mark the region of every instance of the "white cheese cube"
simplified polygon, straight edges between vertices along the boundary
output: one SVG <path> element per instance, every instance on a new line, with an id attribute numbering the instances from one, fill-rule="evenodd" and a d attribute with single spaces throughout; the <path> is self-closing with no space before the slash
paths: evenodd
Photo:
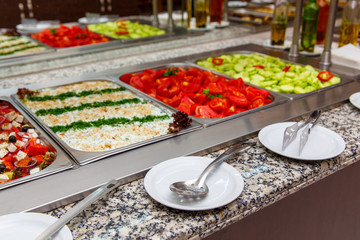
<path id="1" fill-rule="evenodd" d="M 9 152 L 7 150 L 3 148 L 3 149 L 0 150 L 0 158 L 2 158 Z"/>
<path id="2" fill-rule="evenodd" d="M 4 142 L 0 144 L 0 149 L 6 148 L 9 144 L 6 142 Z"/>
<path id="3" fill-rule="evenodd" d="M 17 156 L 16 156 L 18 160 L 22 160 L 22 159 L 26 158 L 27 154 L 25 152 L 21 151 L 20 150 L 17 154 Z"/>
<path id="4" fill-rule="evenodd" d="M 12 126 L 12 124 L 10 123 L 3 123 L 5 124 L 1 124 L 3 125 L 1 126 L 3 130 L 10 130 Z"/>
<path id="5" fill-rule="evenodd" d="M 38 134 L 35 132 L 28 134 L 33 138 L 38 138 Z"/>
<path id="6" fill-rule="evenodd" d="M 16 127 L 17 128 L 21 126 L 22 125 L 15 121 L 12 121 L 12 126 Z"/>
<path id="7" fill-rule="evenodd" d="M 11 152 L 15 152 L 17 149 L 17 147 L 12 143 L 11 142 L 7 148 L 8 151 Z"/>
<path id="8" fill-rule="evenodd" d="M 17 140 L 15 144 L 17 146 L 20 148 L 22 148 L 25 144 L 25 142 L 23 141 Z"/>
<path id="9" fill-rule="evenodd" d="M 21 123 L 23 122 L 24 118 L 22 115 L 17 115 L 16 119 L 15 120 L 16 122 Z"/>
<path id="10" fill-rule="evenodd" d="M 31 129 L 26 130 L 28 131 L 26 132 L 30 134 L 35 133 L 35 130 L 30 128 Z"/>
<path id="11" fill-rule="evenodd" d="M 8 137 L 12 136 L 12 135 L 16 136 L 16 133 L 15 132 L 11 132 Z"/>
<path id="12" fill-rule="evenodd" d="M 30 140 L 26 138 L 23 138 L 22 141 L 26 143 L 27 142 Z"/>
<path id="13" fill-rule="evenodd" d="M 10 180 L 9 179 L 9 177 L 5 174 L 0 174 L 0 179 Z"/>
<path id="14" fill-rule="evenodd" d="M 6 140 L 7 142 L 8 138 L 8 134 L 5 132 L 4 132 L 0 134 L 0 139 L 2 140 Z"/>
<path id="15" fill-rule="evenodd" d="M 33 174 L 34 174 L 40 171 L 40 169 L 41 168 L 37 167 L 30 170 L 30 175 Z"/>
<path id="16" fill-rule="evenodd" d="M 16 112 L 15 111 L 11 111 L 13 112 L 10 112 L 6 114 L 5 115 L 6 119 L 9 121 L 13 121 L 17 116 Z"/>

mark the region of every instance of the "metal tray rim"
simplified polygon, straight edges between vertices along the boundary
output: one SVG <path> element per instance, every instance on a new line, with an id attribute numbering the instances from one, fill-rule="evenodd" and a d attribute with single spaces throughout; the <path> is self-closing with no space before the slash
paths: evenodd
<path id="1" fill-rule="evenodd" d="M 51 137 L 46 134 L 39 125 L 34 122 L 33 119 L 26 114 L 21 107 L 16 104 L 11 98 L 4 96 L 0 96 L 0 101 L 5 101 L 11 104 L 16 110 L 20 112 L 29 123 L 34 126 L 37 132 L 40 133 L 39 136 L 45 143 L 50 145 L 56 152 L 56 157 L 53 163 L 46 168 L 39 172 L 31 175 L 14 180 L 0 185 L 0 190 L 20 184 L 47 176 L 76 167 L 76 164 L 70 159 L 68 157 L 62 149 L 62 148 L 52 141 Z"/>
<path id="2" fill-rule="evenodd" d="M 289 99 L 285 97 L 280 95 L 280 94 L 269 91 L 274 99 L 272 103 L 253 109 L 221 118 L 217 118 L 207 119 L 190 116 L 192 119 L 199 122 L 205 126 L 211 126 L 211 125 L 230 120 L 236 118 L 240 118 L 240 117 L 254 112 L 263 110 L 267 108 L 281 104 L 289 100 Z M 172 66 L 193 67 L 212 72 L 217 75 L 222 76 L 228 79 L 232 78 L 231 77 L 215 71 L 208 69 L 203 68 L 197 65 L 190 62 L 179 63 L 178 61 L 173 63 L 155 65 L 150 68 L 152 69 L 167 68 Z M 118 81 L 125 85 L 133 91 L 135 91 L 139 94 L 146 96 L 151 99 L 166 107 L 173 109 L 175 112 L 177 109 L 168 105 L 165 103 L 127 84 L 122 82 L 119 77 L 126 73 L 121 73 L 120 76 L 116 75 L 112 76 L 116 82 Z M 147 68 L 143 68 L 135 71 L 127 72 L 129 73 L 142 72 Z M 255 85 L 254 87 L 261 89 L 264 89 Z M 247 86 L 253 86 L 253 85 L 246 83 Z"/>
<path id="3" fill-rule="evenodd" d="M 22 103 L 16 94 L 10 95 L 32 118 L 34 120 L 61 146 L 63 150 L 67 152 L 75 162 L 80 165 L 84 165 L 107 157 L 133 149 L 156 142 L 171 138 L 175 136 L 184 134 L 202 128 L 202 124 L 193 121 L 192 125 L 188 128 L 183 130 L 176 134 L 168 134 L 160 136 L 155 137 L 150 139 L 129 145 L 119 148 L 98 152 L 90 152 L 73 149 L 62 140 L 44 123 L 32 112 Z M 64 85 L 74 84 L 87 81 L 109 81 L 118 85 L 124 86 L 121 84 L 108 77 L 99 77 L 97 78 L 88 78 L 64 84 L 56 84 L 52 86 L 45 88 L 58 87 Z M 170 112 L 170 114 L 174 112 L 172 109 L 164 107 L 151 99 L 140 95 L 142 97 L 151 102 L 157 106 L 165 110 Z M 133 91 L 125 86 L 129 91 Z M 138 95 L 135 91 L 134 93 Z"/>

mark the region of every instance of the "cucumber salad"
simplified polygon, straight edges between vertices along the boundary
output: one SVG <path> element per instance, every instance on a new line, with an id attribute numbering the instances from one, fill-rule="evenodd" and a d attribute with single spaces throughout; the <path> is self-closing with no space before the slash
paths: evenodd
<path id="1" fill-rule="evenodd" d="M 204 60 L 197 61 L 197 64 L 201 66 L 230 76 L 236 78 L 242 78 L 244 81 L 263 88 L 276 92 L 292 94 L 302 94 L 310 92 L 336 84 L 340 83 L 341 79 L 327 71 L 318 71 L 309 65 L 303 66 L 286 62 L 274 57 L 255 54 L 235 54 L 223 55 L 215 57 L 210 57 Z"/>

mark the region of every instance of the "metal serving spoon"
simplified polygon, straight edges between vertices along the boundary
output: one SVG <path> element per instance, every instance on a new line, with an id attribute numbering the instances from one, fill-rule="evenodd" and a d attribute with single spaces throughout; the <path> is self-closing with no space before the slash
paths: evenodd
<path id="1" fill-rule="evenodd" d="M 111 180 L 93 192 L 80 202 L 71 209 L 59 219 L 56 221 L 51 225 L 44 230 L 35 240 L 45 240 L 52 239 L 55 234 L 64 226 L 71 220 L 90 205 L 97 200 L 117 187 L 123 182 L 121 181 L 115 180 Z"/>
<path id="2" fill-rule="evenodd" d="M 179 195 L 191 197 L 200 197 L 204 196 L 208 193 L 209 189 L 205 182 L 207 177 L 209 173 L 221 165 L 221 163 L 235 153 L 243 149 L 248 148 L 256 144 L 256 142 L 247 142 L 243 143 L 239 143 L 233 146 L 226 151 L 210 163 L 200 175 L 198 179 L 194 179 L 185 181 L 176 182 L 170 185 L 170 190 Z"/>

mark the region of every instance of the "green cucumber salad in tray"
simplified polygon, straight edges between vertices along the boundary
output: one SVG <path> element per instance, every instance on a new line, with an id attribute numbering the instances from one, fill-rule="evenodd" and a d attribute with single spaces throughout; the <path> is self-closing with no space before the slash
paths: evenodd
<path id="1" fill-rule="evenodd" d="M 341 82 L 341 78 L 334 76 L 330 71 L 319 71 L 309 65 L 303 66 L 287 62 L 275 57 L 263 55 L 257 53 L 245 54 L 226 54 L 214 57 L 211 57 L 197 61 L 196 63 L 201 66 L 230 76 L 236 78 L 241 77 L 245 82 L 276 92 L 291 94 L 303 94 L 327 87 Z"/>

